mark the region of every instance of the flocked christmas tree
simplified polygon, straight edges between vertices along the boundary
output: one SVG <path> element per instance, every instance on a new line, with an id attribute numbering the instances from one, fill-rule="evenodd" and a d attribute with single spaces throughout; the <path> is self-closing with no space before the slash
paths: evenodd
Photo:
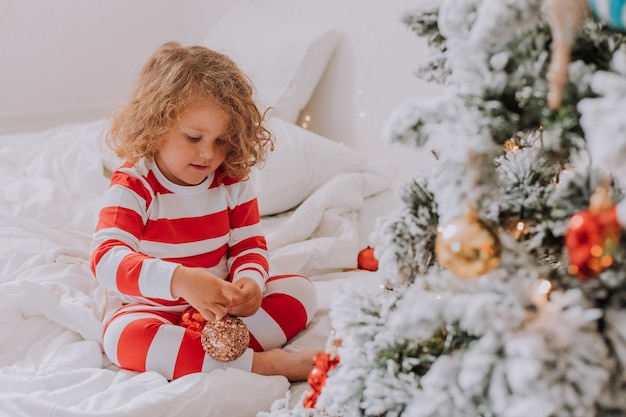
<path id="1" fill-rule="evenodd" d="M 340 361 L 328 374 L 314 408 L 275 405 L 271 416 L 368 416 L 473 417 L 626 416 L 626 241 L 619 236 L 626 225 L 626 205 L 619 180 L 626 161 L 626 37 L 620 26 L 622 0 L 452 0 L 418 1 L 420 7 L 405 14 L 402 21 L 419 36 L 425 36 L 433 52 L 417 72 L 421 78 L 444 85 L 445 94 L 436 98 L 420 98 L 404 103 L 390 118 L 384 134 L 391 140 L 431 150 L 437 160 L 435 169 L 418 175 L 402 189 L 403 208 L 380 221 L 372 238 L 384 288 L 375 298 L 354 288 L 337 295 L 330 313 Z"/>

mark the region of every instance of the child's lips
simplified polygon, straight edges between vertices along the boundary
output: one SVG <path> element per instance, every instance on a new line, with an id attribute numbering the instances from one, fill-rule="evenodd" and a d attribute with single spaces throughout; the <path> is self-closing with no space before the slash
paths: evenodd
<path id="1" fill-rule="evenodd" d="M 207 165 L 202 165 L 190 164 L 194 169 L 202 171 L 209 169 L 209 166 Z"/>

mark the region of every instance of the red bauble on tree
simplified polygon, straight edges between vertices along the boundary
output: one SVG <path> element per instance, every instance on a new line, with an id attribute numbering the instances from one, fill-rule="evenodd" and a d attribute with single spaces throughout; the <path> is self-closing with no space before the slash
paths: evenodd
<path id="1" fill-rule="evenodd" d="M 602 186 L 594 193 L 589 209 L 577 213 L 571 217 L 565 237 L 565 245 L 567 249 L 569 260 L 568 272 L 584 280 L 592 279 L 613 264 L 613 254 L 621 236 L 621 227 L 618 221 L 616 207 L 608 196 L 608 187 Z"/>
<path id="2" fill-rule="evenodd" d="M 377 271 L 378 267 L 378 261 L 374 255 L 374 248 L 368 246 L 361 250 L 358 255 L 357 260 L 359 269 L 367 270 L 372 271 Z"/>
<path id="3" fill-rule="evenodd" d="M 334 368 L 339 364 L 339 357 L 336 352 L 341 343 L 341 340 L 335 340 L 329 353 L 324 352 L 316 355 L 313 358 L 315 366 L 309 374 L 307 380 L 312 389 L 307 394 L 303 402 L 303 406 L 306 408 L 315 408 L 317 400 L 325 384 L 328 377 L 328 372 Z"/>

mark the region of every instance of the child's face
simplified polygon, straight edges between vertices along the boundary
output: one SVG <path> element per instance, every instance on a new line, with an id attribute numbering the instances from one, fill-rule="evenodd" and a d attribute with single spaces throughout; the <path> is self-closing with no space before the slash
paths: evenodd
<path id="1" fill-rule="evenodd" d="M 176 184 L 185 186 L 196 185 L 204 181 L 207 176 L 218 168 L 224 160 L 228 149 L 228 145 L 225 137 L 229 121 L 227 114 L 209 101 L 204 101 L 199 104 L 189 108 L 181 114 L 180 121 L 164 136 L 162 145 L 155 158 L 155 162 L 166 178 Z"/>

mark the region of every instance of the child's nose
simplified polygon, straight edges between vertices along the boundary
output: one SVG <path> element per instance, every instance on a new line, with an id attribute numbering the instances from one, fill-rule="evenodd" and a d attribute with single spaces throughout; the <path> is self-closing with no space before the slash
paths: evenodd
<path id="1" fill-rule="evenodd" d="M 210 159 L 213 157 L 214 151 L 214 147 L 212 143 L 207 143 L 209 144 L 205 144 L 200 147 L 200 151 L 199 153 L 202 158 L 206 159 Z"/>

